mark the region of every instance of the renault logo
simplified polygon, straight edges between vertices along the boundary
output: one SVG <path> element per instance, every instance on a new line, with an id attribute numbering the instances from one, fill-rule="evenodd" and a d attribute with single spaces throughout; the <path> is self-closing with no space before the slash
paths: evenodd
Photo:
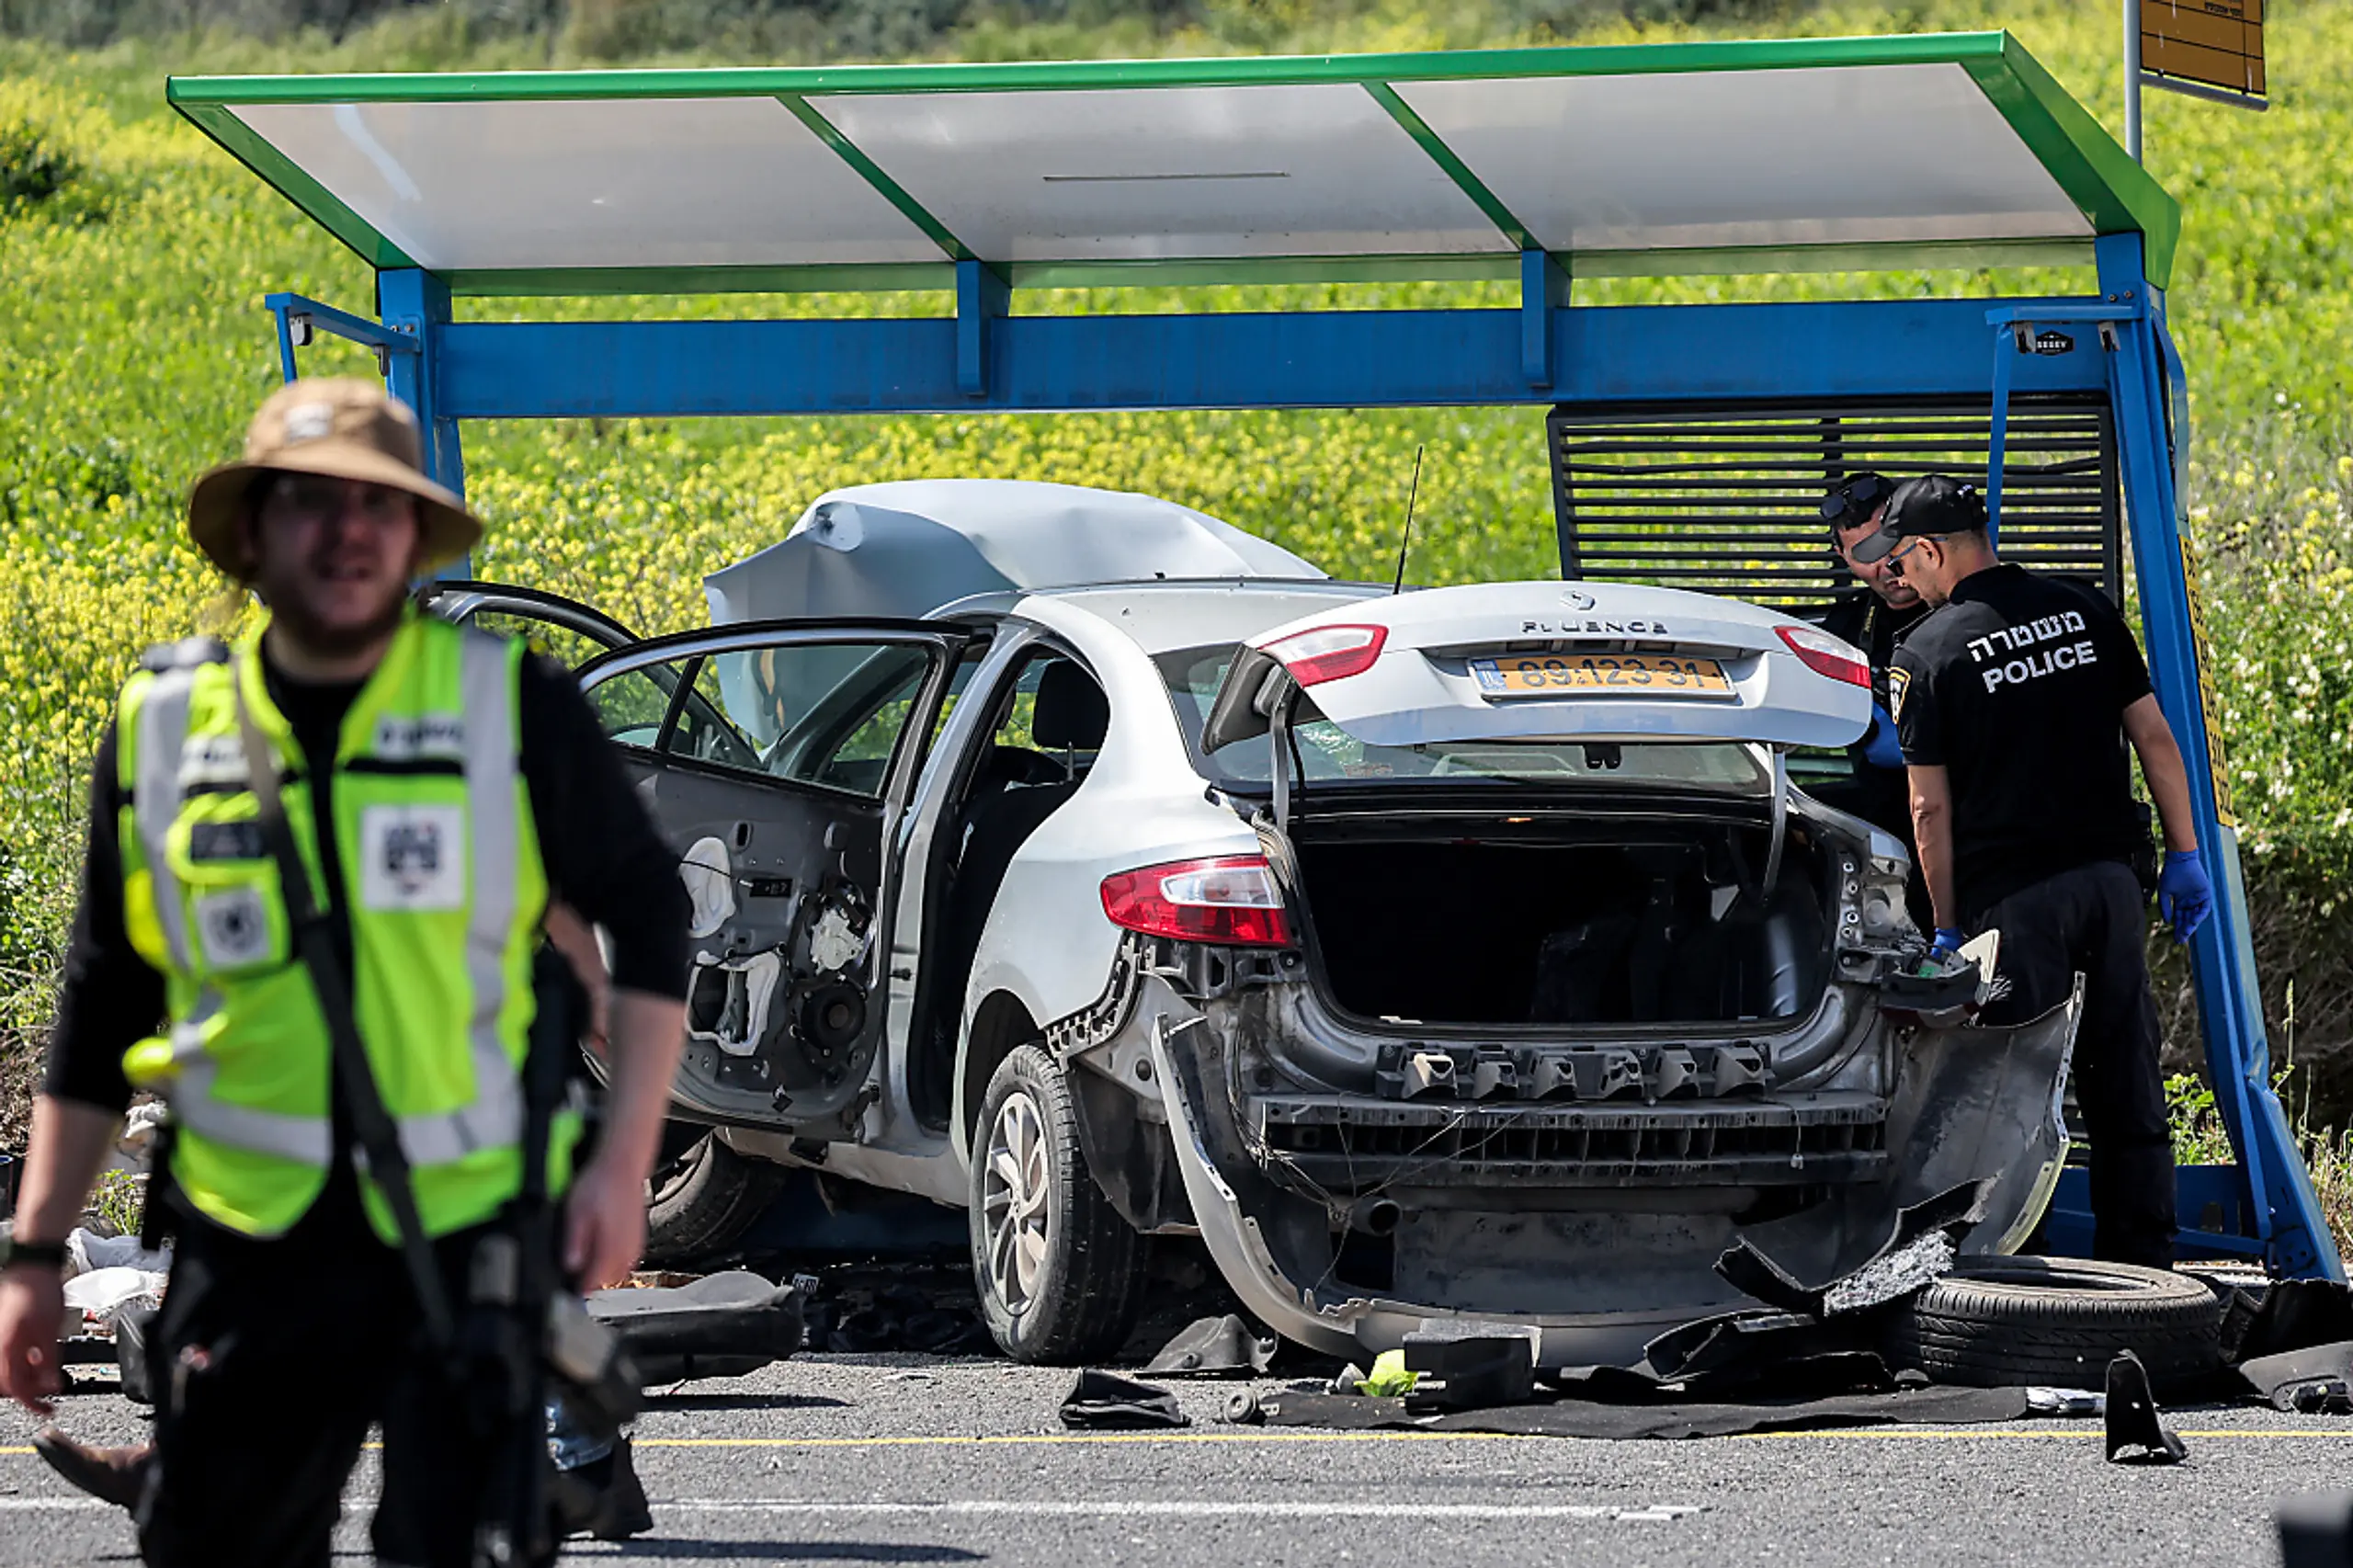
<path id="1" fill-rule="evenodd" d="M 1575 588 L 1570 588 L 1563 591 L 1562 597 L 1563 603 L 1579 611 L 1592 610 L 1597 602 L 1592 596 Z"/>

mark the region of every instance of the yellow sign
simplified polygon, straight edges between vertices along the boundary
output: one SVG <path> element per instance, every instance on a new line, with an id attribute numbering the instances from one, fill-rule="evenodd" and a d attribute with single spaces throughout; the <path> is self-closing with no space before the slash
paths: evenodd
<path id="1" fill-rule="evenodd" d="M 2180 538 L 2180 550 L 2209 766 L 2218 822 L 2234 829 L 2239 825 L 2234 812 L 2219 708 L 2211 681 L 2210 646 L 2200 577 L 2193 543 L 2186 534 Z"/>
<path id="2" fill-rule="evenodd" d="M 2142 68 L 2144 74 L 2185 80 L 2257 97 L 2267 94 L 2263 35 L 2263 0 L 2141 0 Z"/>

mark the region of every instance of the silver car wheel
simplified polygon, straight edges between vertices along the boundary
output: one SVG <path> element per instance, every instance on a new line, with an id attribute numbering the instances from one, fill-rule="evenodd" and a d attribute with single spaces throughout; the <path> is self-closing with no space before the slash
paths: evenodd
<path id="1" fill-rule="evenodd" d="M 1043 1119 L 1029 1094 L 1017 1091 L 1004 1100 L 993 1128 L 986 1153 L 983 1195 L 983 1219 L 990 1286 L 1007 1310 L 1017 1313 L 1034 1299 L 1047 1256 L 1051 1173 Z"/>

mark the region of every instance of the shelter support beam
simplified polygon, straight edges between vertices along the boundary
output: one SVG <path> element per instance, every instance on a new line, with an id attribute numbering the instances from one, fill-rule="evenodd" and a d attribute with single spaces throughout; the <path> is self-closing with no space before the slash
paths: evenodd
<path id="1" fill-rule="evenodd" d="M 2163 302 L 2142 273 L 2140 235 L 2103 236 L 2098 244 L 2103 294 L 2137 310 L 2114 325 L 2117 351 L 2099 356 L 2107 364 L 2123 470 L 2121 476 L 2152 683 L 2187 763 L 2200 852 L 2218 895 L 2212 915 L 2192 940 L 2192 959 L 2210 1070 L 2249 1199 L 2245 1211 L 2271 1267 L 2277 1273 L 2345 1279 L 2345 1270 L 2271 1082 L 2271 1069 L 2251 940 L 2235 824 L 2227 810 L 2228 784 L 2218 756 L 2219 733 L 2207 721 L 2212 697 L 2206 685 L 2200 615 L 2185 539 L 2175 456 L 2188 431 L 2169 425 Z"/>
<path id="2" fill-rule="evenodd" d="M 425 468 L 427 476 L 461 496 L 465 491 L 462 448 L 458 421 L 443 407 L 438 386 L 441 339 L 452 318 L 449 291 L 445 279 L 417 267 L 385 270 L 378 274 L 379 306 L 385 328 L 415 346 L 415 352 L 391 355 L 387 374 L 388 390 L 415 414 L 423 436 Z M 439 575 L 462 578 L 472 576 L 472 562 L 466 558 L 444 567 Z"/>
<path id="3" fill-rule="evenodd" d="M 956 262 L 956 297 L 957 301 L 955 360 L 957 388 L 967 399 L 982 399 L 989 395 L 993 324 L 1008 315 L 1010 290 L 1003 276 L 980 260 L 968 258 Z"/>
<path id="4" fill-rule="evenodd" d="M 1928 300 L 1778 304 L 1552 308 L 1552 385 L 1532 387 L 1526 373 L 1524 310 L 1039 316 L 987 315 L 988 285 L 976 270 L 968 290 L 977 310 L 955 318 L 458 324 L 434 331 L 438 417 L 458 419 L 1210 408 L 1458 406 L 1699 398 L 1896 396 L 1984 388 L 1987 301 Z M 2018 393 L 2105 390 L 2096 355 L 2022 358 L 2015 384 Z M 973 393 L 963 369 L 985 371 L 984 390 Z M 1884 346 L 1884 352 L 1853 353 L 1862 341 Z"/>
<path id="5" fill-rule="evenodd" d="M 1539 247 L 1521 251 L 1522 319 L 1521 346 L 1522 372 L 1531 389 L 1550 389 L 1555 378 L 1553 360 L 1560 309 L 1569 304 L 1571 282 L 1569 273 L 1558 259 Z"/>

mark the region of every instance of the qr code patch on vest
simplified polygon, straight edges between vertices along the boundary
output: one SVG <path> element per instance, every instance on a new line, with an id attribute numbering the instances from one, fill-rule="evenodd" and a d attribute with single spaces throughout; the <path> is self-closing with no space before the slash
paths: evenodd
<path id="1" fill-rule="evenodd" d="M 450 805 L 367 806 L 360 815 L 361 907 L 379 911 L 447 911 L 462 907 L 466 888 L 465 818 L 461 806 Z"/>

